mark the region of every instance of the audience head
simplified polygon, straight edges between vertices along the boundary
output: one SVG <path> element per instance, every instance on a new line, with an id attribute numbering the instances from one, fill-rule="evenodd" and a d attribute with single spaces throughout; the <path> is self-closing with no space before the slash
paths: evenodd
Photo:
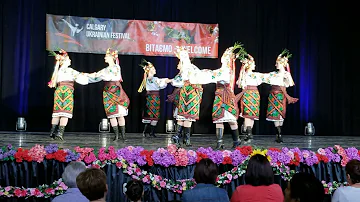
<path id="1" fill-rule="evenodd" d="M 137 180 L 130 180 L 125 186 L 126 190 L 125 188 L 124 192 L 128 198 L 132 201 L 139 201 L 143 195 L 144 191 L 143 189 L 143 185 L 141 181 Z"/>
<path id="2" fill-rule="evenodd" d="M 325 195 L 325 193 L 324 188 L 322 184 L 314 175 L 307 173 L 296 173 L 292 178 L 288 184 L 288 186 L 285 191 L 285 202 L 323 202 Z"/>
<path id="3" fill-rule="evenodd" d="M 194 178 L 196 182 L 196 183 L 215 184 L 217 176 L 218 176 L 218 170 L 216 164 L 210 159 L 201 159 L 196 165 L 194 173 Z"/>
<path id="4" fill-rule="evenodd" d="M 264 156 L 260 154 L 256 154 L 250 158 L 245 175 L 245 180 L 246 184 L 249 184 L 253 186 L 259 186 L 266 185 L 264 186 L 270 185 L 274 183 L 274 176 L 272 168 L 267 158 Z"/>
<path id="5" fill-rule="evenodd" d="M 94 168 L 89 168 L 84 171 L 84 172 L 80 173 L 76 179 L 77 185 L 82 194 L 90 201 L 98 200 L 104 198 L 106 194 L 107 190 L 106 177 L 105 173 L 100 169 Z"/>
<path id="6" fill-rule="evenodd" d="M 355 160 L 350 160 L 347 164 L 345 168 L 347 176 L 347 180 L 350 185 L 358 183 L 360 183 L 360 161 L 353 159 Z"/>
<path id="7" fill-rule="evenodd" d="M 86 170 L 86 167 L 84 163 L 82 162 L 70 162 L 66 167 L 62 175 L 62 177 L 64 184 L 70 188 L 75 188 L 77 187 L 76 178 L 79 174 L 85 170 Z"/>

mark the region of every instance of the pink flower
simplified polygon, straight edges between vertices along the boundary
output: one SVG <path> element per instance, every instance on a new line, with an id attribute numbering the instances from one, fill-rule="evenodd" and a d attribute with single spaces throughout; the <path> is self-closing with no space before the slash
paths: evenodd
<path id="1" fill-rule="evenodd" d="M 46 156 L 46 152 L 44 148 L 45 147 L 37 144 L 29 150 L 28 155 L 35 161 L 39 163 L 43 161 L 45 156 Z"/>
<path id="2" fill-rule="evenodd" d="M 291 157 L 291 159 L 294 159 L 294 153 L 292 151 L 288 151 L 287 154 L 287 155 Z"/>
<path id="3" fill-rule="evenodd" d="M 147 176 L 142 179 L 142 180 L 144 183 L 148 183 L 149 181 L 149 176 L 147 174 Z"/>
<path id="4" fill-rule="evenodd" d="M 47 188 L 46 190 L 45 188 L 45 193 L 48 194 L 55 194 L 55 190 L 51 188 Z"/>
<path id="5" fill-rule="evenodd" d="M 181 148 L 175 153 L 175 161 L 176 161 L 175 165 L 178 166 L 187 166 L 189 160 L 187 155 L 187 151 L 185 149 Z"/>
<path id="6" fill-rule="evenodd" d="M 326 155 L 326 151 L 322 148 L 319 148 L 317 152 L 322 155 Z"/>
<path id="7" fill-rule="evenodd" d="M 195 157 L 196 156 L 196 152 L 192 150 L 188 150 L 188 154 L 191 156 Z"/>
<path id="8" fill-rule="evenodd" d="M 228 181 L 229 179 L 231 182 L 232 178 L 232 175 L 231 174 L 227 174 Z"/>
<path id="9" fill-rule="evenodd" d="M 159 181 L 162 180 L 162 177 L 158 175 L 155 175 L 155 181 Z"/>
<path id="10" fill-rule="evenodd" d="M 89 155 L 84 158 L 85 163 L 89 164 L 97 160 L 95 155 L 92 151 Z"/>
<path id="11" fill-rule="evenodd" d="M 116 165 L 119 169 L 120 168 L 122 167 L 122 163 L 121 162 L 117 162 Z"/>
<path id="12" fill-rule="evenodd" d="M 68 187 L 62 182 L 60 182 L 59 185 L 62 189 L 66 190 Z"/>
<path id="13" fill-rule="evenodd" d="M 167 148 L 169 152 L 169 153 L 174 155 L 176 153 L 177 149 L 176 145 L 174 144 L 170 144 L 170 146 L 169 144 Z"/>
<path id="14" fill-rule="evenodd" d="M 162 188 L 165 188 L 166 184 L 163 180 L 162 182 L 161 180 L 160 185 Z"/>
<path id="15" fill-rule="evenodd" d="M 310 155 L 310 153 L 306 152 L 304 152 L 303 155 L 304 158 L 308 158 Z"/>
<path id="16" fill-rule="evenodd" d="M 222 151 L 224 159 L 226 157 L 230 157 L 230 156 L 232 152 L 228 150 L 224 150 L 223 153 Z"/>
<path id="17" fill-rule="evenodd" d="M 6 188 L 5 186 L 5 191 L 8 192 L 13 188 L 11 186 L 7 186 Z"/>

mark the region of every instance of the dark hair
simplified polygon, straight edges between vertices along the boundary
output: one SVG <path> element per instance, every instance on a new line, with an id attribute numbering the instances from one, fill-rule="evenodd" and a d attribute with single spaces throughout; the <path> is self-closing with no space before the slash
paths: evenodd
<path id="1" fill-rule="evenodd" d="M 292 199 L 297 199 L 301 202 L 323 202 L 325 195 L 325 193 L 324 188 L 322 184 L 314 175 L 307 173 L 296 173 L 292 178 L 290 181 L 290 195 Z"/>
<path id="2" fill-rule="evenodd" d="M 104 172 L 100 169 L 94 168 L 88 168 L 77 176 L 76 181 L 78 187 L 82 194 L 90 201 L 92 201 L 100 199 L 104 197 L 105 192 L 107 192 L 106 176 Z"/>
<path id="3" fill-rule="evenodd" d="M 245 180 L 246 184 L 251 184 L 249 185 L 255 186 L 270 185 L 274 183 L 274 176 L 272 168 L 269 162 L 265 156 L 258 154 L 253 156 L 252 156 L 249 161 L 245 175 Z"/>
<path id="4" fill-rule="evenodd" d="M 126 196 L 132 201 L 136 201 L 140 200 L 143 194 L 143 185 L 141 181 L 137 180 L 132 180 L 128 182 L 126 186 Z"/>
<path id="5" fill-rule="evenodd" d="M 351 160 L 346 164 L 346 165 L 345 169 L 347 174 L 350 175 L 350 179 L 352 183 L 359 183 L 360 181 L 360 161 L 355 159 Z"/>
<path id="6" fill-rule="evenodd" d="M 210 159 L 208 159 L 207 158 L 199 161 L 196 165 L 194 172 L 194 178 L 196 182 L 196 183 L 215 184 L 218 173 L 218 169 L 215 163 Z"/>

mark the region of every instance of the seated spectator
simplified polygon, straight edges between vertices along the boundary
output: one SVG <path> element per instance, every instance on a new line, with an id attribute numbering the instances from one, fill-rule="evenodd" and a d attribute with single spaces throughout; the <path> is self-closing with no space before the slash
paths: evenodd
<path id="1" fill-rule="evenodd" d="M 125 184 L 123 191 L 124 189 L 124 193 L 131 202 L 141 202 L 141 199 L 144 193 L 143 185 L 141 181 L 137 180 L 132 180 Z"/>
<path id="2" fill-rule="evenodd" d="M 67 202 L 71 201 L 84 202 L 89 202 L 89 201 L 80 191 L 77 187 L 76 181 L 76 177 L 82 172 L 87 169 L 86 168 L 85 164 L 81 162 L 70 162 L 66 167 L 62 175 L 62 179 L 64 183 L 68 187 L 67 191 L 63 194 L 56 197 L 51 201 L 56 202 Z"/>
<path id="3" fill-rule="evenodd" d="M 196 165 L 194 173 L 194 178 L 197 184 L 193 189 L 184 192 L 182 196 L 182 202 L 189 202 L 193 201 L 200 202 L 225 202 L 229 201 L 227 193 L 224 189 L 215 186 L 216 179 L 218 175 L 218 170 L 216 164 L 210 159 L 202 159 Z"/>
<path id="4" fill-rule="evenodd" d="M 245 185 L 241 185 L 237 187 L 231 198 L 231 202 L 283 202 L 284 198 L 282 190 L 279 185 L 274 183 L 274 176 L 272 168 L 269 162 L 265 156 L 258 154 L 251 157 L 249 161 L 245 175 Z"/>
<path id="5" fill-rule="evenodd" d="M 332 198 L 332 202 L 349 202 L 360 201 L 360 161 L 358 160 L 352 160 L 347 163 L 347 164 L 345 168 L 347 176 L 347 181 L 349 186 L 343 187 L 339 187 L 335 192 Z"/>
<path id="6" fill-rule="evenodd" d="M 314 175 L 307 173 L 296 173 L 292 178 L 288 184 L 288 186 L 285 191 L 285 202 L 323 202 L 325 197 L 325 193 L 324 188 L 321 182 Z"/>
<path id="7" fill-rule="evenodd" d="M 106 183 L 106 176 L 104 172 L 100 169 L 94 168 L 90 168 L 83 171 L 85 172 L 80 173 L 76 179 L 77 185 L 82 194 L 90 201 L 104 202 L 107 200 L 105 199 L 107 193 L 108 187 Z M 73 201 L 75 200 L 70 200 Z"/>

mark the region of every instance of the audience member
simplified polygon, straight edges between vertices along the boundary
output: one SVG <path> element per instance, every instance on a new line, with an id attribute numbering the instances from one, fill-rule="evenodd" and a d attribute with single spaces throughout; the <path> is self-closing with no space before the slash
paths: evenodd
<path id="1" fill-rule="evenodd" d="M 77 187 L 76 181 L 76 177 L 82 172 L 87 169 L 83 162 L 70 162 L 66 167 L 62 175 L 62 177 L 64 184 L 68 187 L 67 191 L 63 194 L 56 197 L 51 201 L 56 202 L 67 202 L 71 201 L 82 202 L 89 202 L 89 201 L 80 191 Z"/>
<path id="2" fill-rule="evenodd" d="M 106 174 L 100 169 L 94 168 L 90 168 L 83 171 L 85 172 L 80 173 L 76 179 L 77 185 L 82 194 L 90 201 L 92 202 L 96 201 L 97 202 L 105 202 L 106 195 L 108 187 L 106 183 Z"/>
<path id="3" fill-rule="evenodd" d="M 283 202 L 284 198 L 283 193 L 281 188 L 278 184 L 274 184 L 274 176 L 272 168 L 269 162 L 265 156 L 258 154 L 251 157 L 249 161 L 245 175 L 245 185 L 241 185 L 237 187 L 231 198 L 231 202 Z"/>
<path id="4" fill-rule="evenodd" d="M 141 199 L 144 193 L 143 185 L 141 181 L 137 180 L 132 180 L 128 182 L 127 182 L 124 187 L 124 194 L 128 197 L 131 202 L 141 202 Z"/>
<path id="5" fill-rule="evenodd" d="M 285 202 L 323 202 L 325 197 L 325 193 L 324 188 L 322 184 L 314 175 L 307 173 L 296 173 L 292 178 L 288 184 L 288 186 L 285 191 Z"/>
<path id="6" fill-rule="evenodd" d="M 347 177 L 347 181 L 349 186 L 343 187 L 339 187 L 335 192 L 332 198 L 332 202 L 349 202 L 360 201 L 360 161 L 358 160 L 352 160 L 347 163 L 347 164 L 345 168 Z"/>
<path id="7" fill-rule="evenodd" d="M 182 202 L 189 202 L 193 201 L 200 202 L 209 202 L 207 201 L 216 202 L 225 202 L 229 201 L 227 193 L 224 189 L 216 187 L 215 184 L 218 173 L 217 165 L 210 159 L 202 159 L 196 164 L 194 174 L 194 178 L 197 184 L 193 189 L 185 191 L 182 196 Z"/>

